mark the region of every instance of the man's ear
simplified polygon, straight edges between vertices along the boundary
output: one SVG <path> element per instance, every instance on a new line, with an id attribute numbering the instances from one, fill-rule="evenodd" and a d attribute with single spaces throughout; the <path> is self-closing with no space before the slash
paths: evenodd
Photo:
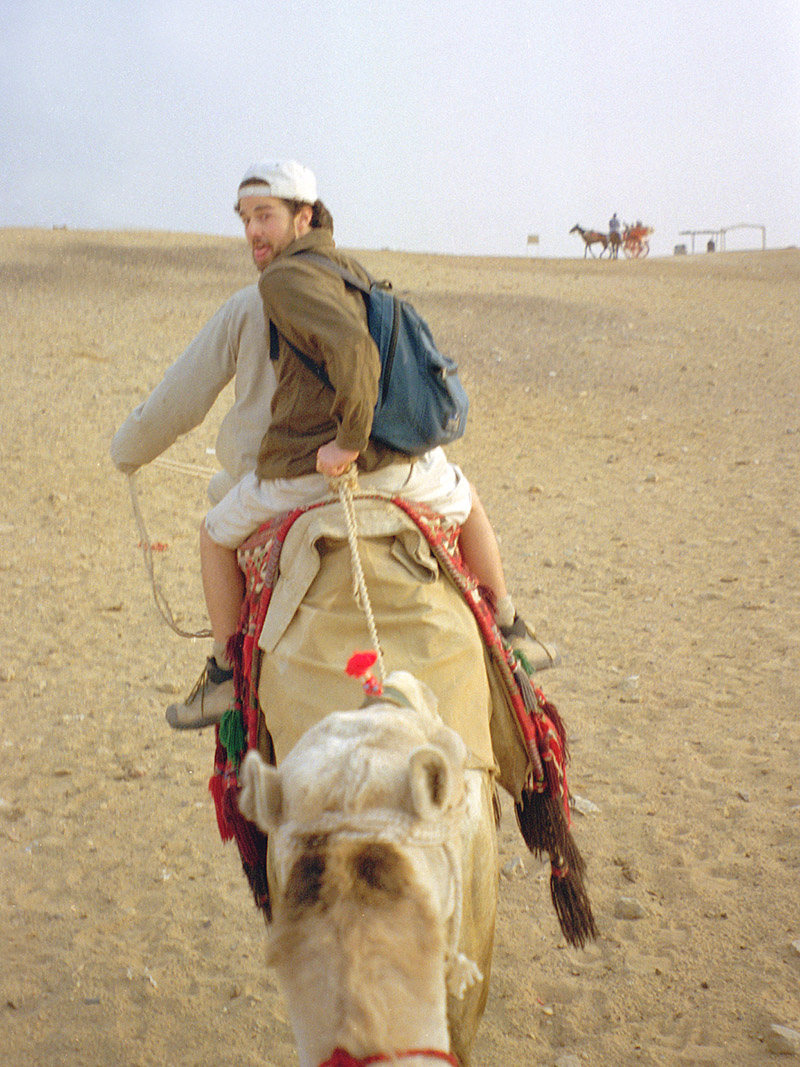
<path id="1" fill-rule="evenodd" d="M 294 217 L 295 234 L 299 237 L 310 231 L 313 214 L 313 206 L 309 204 L 304 203 Z"/>

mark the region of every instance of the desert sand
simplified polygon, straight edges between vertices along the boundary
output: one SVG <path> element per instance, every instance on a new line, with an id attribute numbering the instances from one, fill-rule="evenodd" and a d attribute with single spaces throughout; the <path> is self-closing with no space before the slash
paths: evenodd
<path id="1" fill-rule="evenodd" d="M 772 1026 L 800 1030 L 800 462 L 800 251 L 792 249 L 626 261 L 453 258 L 383 252 L 360 254 L 373 273 L 391 278 L 428 318 L 442 348 L 458 360 L 472 401 L 468 433 L 450 452 L 476 485 L 499 533 L 510 584 L 525 616 L 563 652 L 563 666 L 540 677 L 570 729 L 576 837 L 585 858 L 600 937 L 581 952 L 565 945 L 549 902 L 546 869 L 526 852 L 507 801 L 501 833 L 501 902 L 491 991 L 474 1058 L 483 1067 L 758 1065 L 786 1061 Z M 0 530 L 2 765 L 0 772 L 1 953 L 0 1058 L 16 1067 L 174 1067 L 295 1064 L 296 1058 L 283 1004 L 264 962 L 264 932 L 232 846 L 220 842 L 207 783 L 212 768 L 213 734 L 172 732 L 163 708 L 195 680 L 207 645 L 175 636 L 156 611 L 139 549 L 126 482 L 107 456 L 112 433 L 224 299 L 255 277 L 243 241 L 197 235 L 0 230 L 2 491 Z M 206 507 L 204 478 L 151 465 L 136 480 L 160 581 L 182 627 L 193 631 L 206 626 L 197 565 L 197 530 Z M 213 468 L 216 427 L 229 399 L 225 393 L 203 426 L 173 447 L 169 456 L 192 467 Z"/>

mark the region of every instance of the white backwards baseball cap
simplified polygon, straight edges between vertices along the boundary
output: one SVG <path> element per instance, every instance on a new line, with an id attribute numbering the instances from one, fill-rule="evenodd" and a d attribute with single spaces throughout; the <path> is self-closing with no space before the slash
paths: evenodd
<path id="1" fill-rule="evenodd" d="M 308 168 L 293 160 L 275 162 L 267 160 L 253 165 L 248 169 L 239 186 L 237 196 L 237 209 L 240 197 L 252 195 L 267 196 L 313 204 L 318 200 L 316 177 Z"/>

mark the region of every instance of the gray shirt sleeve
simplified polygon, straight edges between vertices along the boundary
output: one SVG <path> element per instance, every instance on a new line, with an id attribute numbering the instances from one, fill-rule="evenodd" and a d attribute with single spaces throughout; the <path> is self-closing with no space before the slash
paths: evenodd
<path id="1" fill-rule="evenodd" d="M 168 369 L 159 385 L 128 417 L 114 436 L 111 446 L 111 457 L 116 467 L 125 473 L 131 473 L 160 455 L 182 435 L 190 431 L 202 422 L 220 392 L 236 373 L 236 354 L 231 343 L 231 319 L 236 306 L 236 295 L 220 308 L 181 355 Z"/>

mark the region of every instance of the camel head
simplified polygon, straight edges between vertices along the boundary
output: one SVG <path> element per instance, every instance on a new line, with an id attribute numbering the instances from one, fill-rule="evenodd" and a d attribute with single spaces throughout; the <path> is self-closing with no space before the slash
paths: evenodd
<path id="1" fill-rule="evenodd" d="M 399 1048 L 448 1048 L 446 1001 L 453 970 L 475 967 L 454 952 L 461 912 L 462 873 L 457 855 L 464 814 L 466 749 L 462 740 L 437 717 L 431 692 L 406 672 L 395 672 L 386 681 L 393 698 L 355 711 L 334 712 L 309 729 L 278 768 L 266 765 L 257 753 L 249 752 L 241 767 L 240 811 L 269 835 L 269 873 L 274 912 L 269 954 L 288 1002 L 302 1066 L 320 1063 L 338 1046 L 357 1057 Z"/>
<path id="2" fill-rule="evenodd" d="M 307 731 L 278 768 L 267 765 L 255 751 L 248 752 L 241 769 L 240 811 L 264 832 L 273 834 L 288 824 L 300 826 L 316 824 L 327 815 L 369 819 L 381 811 L 387 819 L 428 822 L 441 818 L 459 803 L 463 794 L 466 749 L 460 736 L 443 724 L 435 712 L 435 699 L 428 688 L 408 673 L 397 671 L 387 678 L 387 689 L 398 696 L 358 710 L 333 712 Z"/>

